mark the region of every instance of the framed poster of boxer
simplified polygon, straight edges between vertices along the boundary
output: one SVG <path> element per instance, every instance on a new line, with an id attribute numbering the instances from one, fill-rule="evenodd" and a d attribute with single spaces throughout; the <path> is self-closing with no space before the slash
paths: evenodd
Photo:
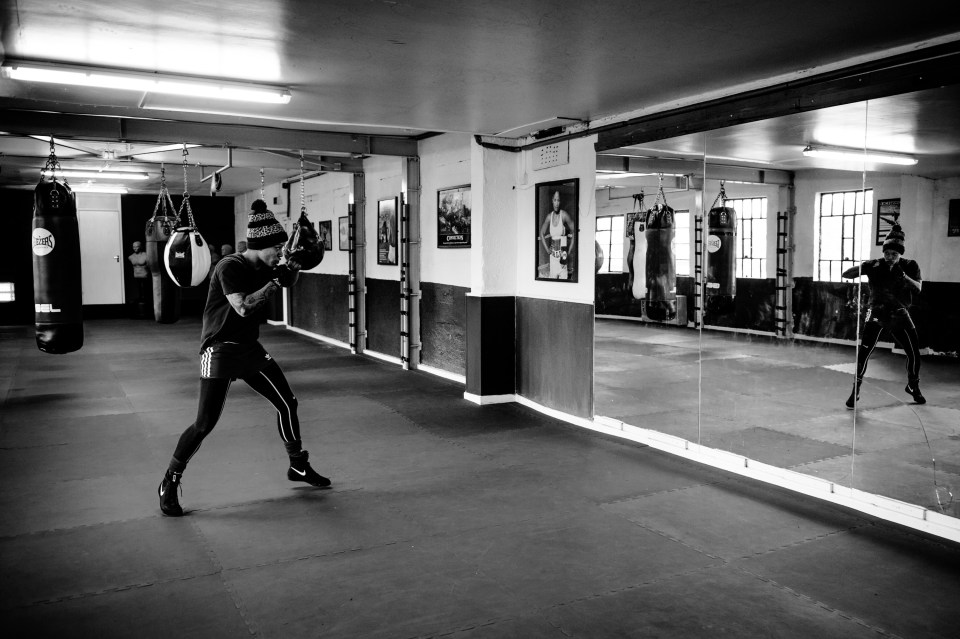
<path id="1" fill-rule="evenodd" d="M 378 201 L 377 234 L 377 263 L 381 265 L 398 265 L 397 249 L 398 237 L 397 218 L 398 198 L 395 197 Z"/>
<path id="2" fill-rule="evenodd" d="M 471 244 L 471 193 L 469 185 L 438 190 L 437 194 L 438 234 L 438 248 L 469 248 Z"/>
<path id="3" fill-rule="evenodd" d="M 579 179 L 573 179 L 536 184 L 536 201 L 535 228 L 536 246 L 535 279 L 574 283 L 578 281 L 577 244 L 579 225 Z"/>

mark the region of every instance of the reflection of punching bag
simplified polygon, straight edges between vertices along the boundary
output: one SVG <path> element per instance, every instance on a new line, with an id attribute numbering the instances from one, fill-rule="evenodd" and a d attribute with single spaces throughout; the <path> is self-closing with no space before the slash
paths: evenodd
<path id="1" fill-rule="evenodd" d="M 147 259 L 152 279 L 153 301 L 155 320 L 159 323 L 176 323 L 180 317 L 181 303 L 181 295 L 180 290 L 167 274 L 163 261 L 164 250 L 174 227 L 175 217 L 160 215 L 155 215 L 147 223 L 145 233 L 146 237 Z"/>
<path id="2" fill-rule="evenodd" d="M 632 218 L 634 244 L 632 248 L 631 270 L 633 274 L 633 282 L 631 290 L 634 299 L 644 299 L 647 291 L 646 264 L 646 260 L 647 244 L 644 231 L 645 227 L 645 214 L 639 214 Z"/>
<path id="3" fill-rule="evenodd" d="M 53 354 L 62 354 L 79 350 L 83 344 L 81 268 L 79 233 L 75 196 L 69 186 L 54 180 L 42 182 L 36 187 L 32 237 L 36 340 L 40 351 Z"/>
<path id="4" fill-rule="evenodd" d="M 647 243 L 645 271 L 647 283 L 646 306 L 647 315 L 650 319 L 662 321 L 670 320 L 676 317 L 676 276 L 672 244 L 675 233 L 674 209 L 664 204 L 647 211 L 644 235 Z"/>
<path id="5" fill-rule="evenodd" d="M 710 208 L 708 219 L 706 296 L 736 296 L 735 246 L 736 236 L 736 211 L 732 207 L 722 206 Z"/>

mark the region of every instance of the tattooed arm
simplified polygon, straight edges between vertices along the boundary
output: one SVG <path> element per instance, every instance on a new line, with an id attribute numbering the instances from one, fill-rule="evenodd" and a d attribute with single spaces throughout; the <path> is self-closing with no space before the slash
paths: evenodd
<path id="1" fill-rule="evenodd" d="M 267 302 L 276 292 L 280 287 L 276 280 L 272 280 L 260 289 L 248 295 L 241 293 L 231 293 L 226 296 L 230 304 L 233 308 L 240 316 L 245 317 L 250 316 L 263 307 Z"/>

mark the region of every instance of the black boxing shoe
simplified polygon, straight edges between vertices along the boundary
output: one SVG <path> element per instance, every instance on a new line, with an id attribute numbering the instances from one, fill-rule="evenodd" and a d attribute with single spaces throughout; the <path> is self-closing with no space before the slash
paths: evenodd
<path id="1" fill-rule="evenodd" d="M 860 396 L 860 387 L 862 382 L 858 380 L 854 385 L 850 395 L 845 404 L 846 408 L 852 410 L 855 408 L 856 404 L 859 400 Z"/>
<path id="2" fill-rule="evenodd" d="M 925 404 L 926 400 L 922 394 L 919 388 L 918 382 L 914 382 L 906 384 L 905 391 L 913 397 L 915 403 L 920 404 Z"/>
<path id="3" fill-rule="evenodd" d="M 165 516 L 179 517 L 183 515 L 183 511 L 179 503 L 177 493 L 181 488 L 182 473 L 174 473 L 167 471 L 158 489 L 161 510 Z"/>
<path id="4" fill-rule="evenodd" d="M 304 482 L 317 487 L 326 488 L 331 486 L 331 480 L 316 473 L 308 463 L 308 451 L 302 451 L 290 456 L 290 466 L 287 472 L 287 476 L 290 481 L 295 481 Z"/>

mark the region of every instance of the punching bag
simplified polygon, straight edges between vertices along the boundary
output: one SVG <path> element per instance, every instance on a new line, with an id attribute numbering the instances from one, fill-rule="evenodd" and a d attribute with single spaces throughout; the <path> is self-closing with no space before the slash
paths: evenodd
<path id="1" fill-rule="evenodd" d="M 300 266 L 302 270 L 308 270 L 318 266 L 324 256 L 325 247 L 313 225 L 307 217 L 306 212 L 302 209 L 299 219 L 283 249 L 283 255 L 287 261 L 296 261 Z"/>
<path id="2" fill-rule="evenodd" d="M 176 229 L 170 237 L 164 249 L 163 260 L 166 272 L 176 285 L 183 288 L 198 286 L 210 273 L 211 257 L 209 248 L 196 226 L 189 200 L 189 195 L 185 192 L 176 220 Z M 180 222 L 184 209 L 187 213 L 187 225 L 181 227 Z"/>
<path id="3" fill-rule="evenodd" d="M 197 286 L 202 283 L 209 273 L 211 262 L 210 248 L 194 226 L 178 227 L 168 240 L 164 249 L 164 262 L 167 274 L 177 286 L 185 288 Z"/>
<path id="4" fill-rule="evenodd" d="M 667 205 L 656 206 L 647 212 L 644 235 L 646 240 L 646 260 L 645 269 L 647 285 L 646 300 L 646 314 L 649 319 L 660 321 L 673 320 L 676 316 L 676 276 L 673 252 L 673 241 L 675 233 L 675 223 L 674 210 Z"/>
<path id="5" fill-rule="evenodd" d="M 67 184 L 54 180 L 40 182 L 35 190 L 32 238 L 34 298 L 35 304 L 36 342 L 41 351 L 53 354 L 64 354 L 79 350 L 83 344 L 81 267 L 79 231 L 75 196 Z"/>
<path id="6" fill-rule="evenodd" d="M 647 242 L 645 236 L 645 213 L 642 212 L 632 216 L 628 216 L 628 223 L 632 230 L 633 241 L 628 259 L 632 279 L 631 292 L 634 299 L 641 300 L 645 298 L 647 290 L 646 263 Z"/>
<path id="7" fill-rule="evenodd" d="M 736 296 L 736 273 L 735 266 L 736 246 L 736 210 L 722 204 L 710 209 L 708 216 L 706 296 Z"/>
<path id="8" fill-rule="evenodd" d="M 165 186 L 162 186 L 153 217 L 148 220 L 145 231 L 147 260 L 148 267 L 151 273 L 153 298 L 153 304 L 155 321 L 159 323 L 174 323 L 179 320 L 181 309 L 181 297 L 180 290 L 170 278 L 165 269 L 163 258 L 166 246 L 175 226 L 175 217 L 167 214 L 167 203 L 169 203 L 171 213 L 175 210 L 165 191 Z"/>

